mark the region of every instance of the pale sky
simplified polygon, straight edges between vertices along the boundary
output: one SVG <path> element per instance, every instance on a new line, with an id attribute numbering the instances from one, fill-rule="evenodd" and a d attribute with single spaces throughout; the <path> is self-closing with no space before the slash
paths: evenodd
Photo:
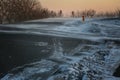
<path id="1" fill-rule="evenodd" d="M 100 11 L 111 11 L 112 9 L 112 11 L 118 8 L 120 8 L 120 0 L 40 0 L 41 3 L 43 7 L 47 8 L 51 10 L 57 11 L 61 9 L 61 11 L 62 9 L 64 13 L 68 13 L 72 11 L 76 11 L 79 10 L 79 11 L 87 9 L 94 9 L 99 12 Z"/>

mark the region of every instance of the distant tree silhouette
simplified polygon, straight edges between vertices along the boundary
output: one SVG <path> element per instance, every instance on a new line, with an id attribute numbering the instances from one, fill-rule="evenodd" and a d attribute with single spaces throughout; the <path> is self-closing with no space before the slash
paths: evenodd
<path id="1" fill-rule="evenodd" d="M 57 16 L 56 12 L 52 11 L 50 13 L 50 17 L 56 17 Z"/>
<path id="2" fill-rule="evenodd" d="M 113 12 L 105 12 L 104 15 L 106 17 L 115 17 L 115 13 Z"/>
<path id="3" fill-rule="evenodd" d="M 58 13 L 58 17 L 62 17 L 63 15 L 63 13 L 61 9 Z"/>
<path id="4" fill-rule="evenodd" d="M 81 17 L 80 11 L 77 11 L 75 15 L 77 17 Z"/>
<path id="5" fill-rule="evenodd" d="M 86 10 L 79 12 L 81 11 L 74 12 L 73 10 L 71 13 L 72 17 L 83 17 L 81 16 L 87 17 L 91 17 L 95 16 L 96 12 L 95 10 L 89 9 L 91 10 Z"/>
<path id="6" fill-rule="evenodd" d="M 102 12 L 96 13 L 96 11 L 92 9 L 88 9 L 90 10 L 77 11 L 75 12 L 73 11 L 69 14 L 72 14 L 69 16 L 74 17 L 84 17 L 82 16 L 87 17 L 102 17 L 111 18 L 116 17 L 120 18 L 120 9 L 115 9 L 117 10 L 109 12 L 105 11 L 107 12 Z"/>
<path id="7" fill-rule="evenodd" d="M 73 10 L 71 13 L 72 18 L 73 17 L 75 17 L 75 12 Z"/>
<path id="8" fill-rule="evenodd" d="M 96 17 L 107 17 L 108 18 L 119 17 L 118 14 L 120 12 L 116 11 L 113 11 L 109 12 L 101 12 L 96 14 Z"/>
<path id="9" fill-rule="evenodd" d="M 87 11 L 87 16 L 89 17 L 93 17 L 96 13 L 96 11 L 91 9 Z"/>
<path id="10" fill-rule="evenodd" d="M 87 11 L 88 10 L 83 10 L 85 11 L 81 11 L 80 15 L 83 16 L 87 17 L 88 16 Z"/>
<path id="11" fill-rule="evenodd" d="M 116 13 L 116 16 L 120 18 L 120 9 L 117 9 L 115 13 Z"/>

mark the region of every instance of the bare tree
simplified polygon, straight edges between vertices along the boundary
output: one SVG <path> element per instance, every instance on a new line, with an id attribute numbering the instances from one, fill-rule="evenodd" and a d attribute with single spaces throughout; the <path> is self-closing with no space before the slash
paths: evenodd
<path id="1" fill-rule="evenodd" d="M 50 13 L 50 17 L 56 17 L 57 16 L 56 12 L 52 11 Z"/>
<path id="2" fill-rule="evenodd" d="M 63 13 L 61 9 L 58 13 L 58 17 L 62 17 L 63 15 Z"/>
<path id="3" fill-rule="evenodd" d="M 73 17 L 75 17 L 75 12 L 73 10 L 71 13 L 72 18 Z"/>
<path id="4" fill-rule="evenodd" d="M 26 21 L 24 20 L 38 19 L 43 18 L 50 17 L 50 15 L 51 15 L 49 10 L 45 8 L 42 8 L 41 4 L 40 4 L 39 0 L 0 0 L 0 23 L 6 22 L 5 21 L 10 23 L 15 22 Z"/>
<path id="5" fill-rule="evenodd" d="M 80 11 L 77 11 L 75 14 L 76 17 L 81 17 L 81 15 Z"/>
<path id="6" fill-rule="evenodd" d="M 117 9 L 115 13 L 116 13 L 116 16 L 120 18 L 120 9 Z"/>
<path id="7" fill-rule="evenodd" d="M 5 19 L 7 14 L 8 14 L 7 10 L 8 6 L 7 7 L 8 1 L 6 0 L 1 0 L 0 3 L 0 23 L 3 23 Z M 5 9 L 4 10 L 4 8 L 5 8 Z"/>
<path id="8" fill-rule="evenodd" d="M 34 11 L 34 10 L 38 10 L 38 8 L 41 8 L 40 2 L 39 2 L 36 0 L 11 0 L 10 4 L 11 2 L 11 10 L 9 9 L 11 11 L 9 11 L 11 15 L 12 15 L 16 16 L 14 17 L 16 21 L 22 21 L 32 19 Z"/>
<path id="9" fill-rule="evenodd" d="M 87 16 L 89 17 L 93 17 L 96 13 L 96 11 L 91 9 L 89 10 L 87 10 Z"/>
<path id="10" fill-rule="evenodd" d="M 74 16 L 79 17 L 85 16 L 86 17 L 91 17 L 95 16 L 96 12 L 95 10 L 91 9 L 89 10 L 85 10 L 80 12 L 80 11 L 75 12 L 74 15 Z"/>
<path id="11" fill-rule="evenodd" d="M 110 12 L 101 12 L 96 14 L 97 17 L 102 17 L 113 18 L 118 16 L 118 12 L 116 11 L 117 12 L 113 11 L 112 11 Z"/>
<path id="12" fill-rule="evenodd" d="M 88 16 L 87 11 L 88 10 L 83 10 L 85 11 L 81 11 L 80 15 L 83 16 L 87 17 Z"/>
<path id="13" fill-rule="evenodd" d="M 2 8 L 3 10 L 2 5 L 2 1 L 0 1 L 0 25 L 2 22 L 2 17 L 3 13 L 1 12 L 3 11 Z"/>

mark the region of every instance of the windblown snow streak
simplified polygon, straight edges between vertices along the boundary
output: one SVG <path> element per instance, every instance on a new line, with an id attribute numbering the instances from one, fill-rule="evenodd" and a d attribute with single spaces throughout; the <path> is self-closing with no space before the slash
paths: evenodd
<path id="1" fill-rule="evenodd" d="M 118 77 L 113 76 L 114 73 L 117 68 L 120 64 L 120 35 L 119 37 L 120 31 L 120 26 L 118 23 L 120 20 L 118 19 L 97 19 L 90 20 L 89 18 L 86 22 L 82 23 L 79 19 L 68 19 L 64 18 L 66 19 L 53 19 L 43 20 L 44 24 L 39 25 L 35 23 L 37 22 L 41 22 L 41 20 L 31 21 L 34 23 L 30 24 L 25 24 L 23 23 L 14 25 L 6 25 L 5 27 L 1 28 L 0 33 L 4 34 L 2 33 L 8 34 L 6 33 L 15 34 L 23 34 L 38 35 L 39 38 L 41 34 L 42 35 L 47 37 L 49 36 L 50 41 L 42 42 L 37 41 L 28 43 L 36 46 L 45 47 L 46 51 L 45 50 L 42 52 L 46 53 L 50 51 L 51 51 L 52 54 L 47 57 L 35 62 L 29 64 L 25 64 L 22 66 L 14 68 L 5 75 L 1 80 L 120 80 L 120 78 Z M 9 30 L 9 28 L 14 28 L 14 30 Z M 50 46 L 46 48 L 45 46 Z"/>

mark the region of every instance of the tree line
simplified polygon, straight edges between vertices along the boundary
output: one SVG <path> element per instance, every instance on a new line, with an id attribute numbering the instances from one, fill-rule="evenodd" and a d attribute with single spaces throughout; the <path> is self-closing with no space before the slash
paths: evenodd
<path id="1" fill-rule="evenodd" d="M 42 7 L 40 1 L 38 0 L 0 0 L 0 21 L 1 25 L 3 23 L 12 23 L 24 21 L 28 20 L 39 19 L 51 17 L 60 17 L 64 16 L 63 12 L 64 11 L 60 10 L 57 12 L 49 10 L 46 8 Z M 119 17 L 120 19 L 120 9 L 118 9 L 113 12 L 104 12 L 98 13 L 94 10 L 92 9 L 88 9 L 90 10 L 78 11 L 73 11 L 69 14 L 71 14 L 70 17 L 83 17 L 81 16 L 90 17 Z"/>
<path id="2" fill-rule="evenodd" d="M 107 12 L 98 12 L 98 13 L 93 9 L 88 9 L 90 10 L 77 11 L 72 11 L 71 13 L 71 17 L 83 17 L 81 16 L 90 17 L 112 17 L 110 18 L 115 17 L 116 17 L 120 18 L 120 9 L 116 9 L 115 11 Z"/>
<path id="3" fill-rule="evenodd" d="M 0 0 L 0 21 L 1 25 L 3 23 L 12 23 L 24 21 L 28 20 L 39 19 L 51 17 L 55 17 L 57 16 L 61 17 L 62 15 L 62 10 L 61 10 L 57 13 L 54 11 L 48 10 L 47 8 L 43 8 L 41 5 L 39 0 Z"/>

